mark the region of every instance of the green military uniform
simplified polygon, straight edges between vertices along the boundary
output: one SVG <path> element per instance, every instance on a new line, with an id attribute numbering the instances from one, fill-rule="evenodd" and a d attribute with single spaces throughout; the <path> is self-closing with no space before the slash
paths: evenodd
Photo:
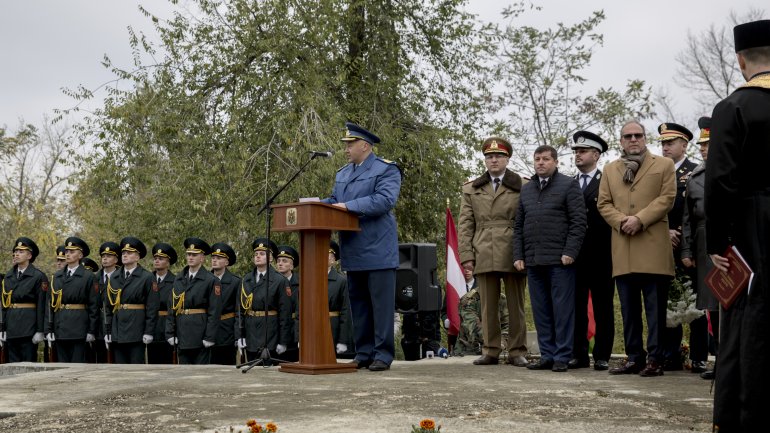
<path id="1" fill-rule="evenodd" d="M 39 249 L 30 238 L 21 237 L 16 240 L 13 250 L 29 250 L 32 256 L 23 272 L 15 265 L 2 280 L 2 301 L 0 305 L 0 332 L 5 332 L 5 343 L 8 356 L 8 362 L 37 362 L 37 346 L 43 340 L 46 293 L 48 289 L 48 277 L 32 264 L 39 253 Z"/>
<path id="2" fill-rule="evenodd" d="M 86 340 L 94 341 L 98 318 L 98 285 L 92 272 L 79 265 L 73 271 L 66 267 L 56 272 L 53 277 L 46 301 L 51 308 L 46 308 L 45 329 L 50 341 L 53 336 L 57 362 L 85 362 L 85 350 Z M 84 256 L 90 252 L 87 244 L 81 239 L 74 237 L 69 237 L 65 243 L 65 249 L 70 250 L 81 250 Z"/>
<path id="3" fill-rule="evenodd" d="M 460 299 L 458 308 L 461 321 L 460 330 L 456 344 L 454 348 L 453 355 L 457 356 L 472 355 L 477 355 L 481 354 L 483 343 L 482 320 L 480 296 L 478 292 L 478 288 L 475 286 Z M 504 293 L 501 293 L 499 308 L 499 319 L 501 326 L 501 346 L 503 351 L 506 350 L 509 331 L 508 309 Z"/>
<path id="4" fill-rule="evenodd" d="M 174 317 L 169 315 L 170 307 L 172 303 L 172 290 L 176 276 L 172 272 L 168 271 L 163 277 L 159 277 L 157 272 L 153 272 L 153 277 L 158 287 L 159 303 L 158 319 L 153 334 L 153 342 L 147 346 L 147 362 L 150 364 L 172 364 L 174 348 L 166 342 L 165 331 L 169 317 Z M 170 267 L 177 262 L 177 254 L 174 248 L 170 245 L 166 243 L 157 243 L 152 248 L 153 257 L 158 256 L 168 258 Z"/>
<path id="5" fill-rule="evenodd" d="M 182 272 L 176 276 L 172 290 L 172 300 L 169 310 L 171 318 L 167 321 L 166 334 L 166 339 L 178 345 L 178 359 L 180 364 L 208 364 L 210 360 L 210 348 L 205 347 L 204 340 L 213 344 L 216 340 L 222 308 L 221 299 L 221 285 L 219 280 L 210 272 L 201 266 L 192 278 L 189 271 L 189 266 L 185 266 Z M 208 244 L 197 238 L 187 238 L 185 242 L 186 251 L 209 255 L 211 250 Z"/>
<path id="6" fill-rule="evenodd" d="M 115 362 L 119 364 L 138 364 L 145 363 L 145 345 L 151 343 L 158 318 L 158 312 L 160 304 L 158 285 L 152 273 L 138 265 L 132 270 L 122 269 L 111 276 L 108 282 L 107 294 L 107 301 L 104 306 L 106 318 L 105 334 L 114 345 L 114 352 Z M 132 237 L 126 237 L 121 240 L 122 251 L 137 252 L 142 259 L 146 254 L 146 248 L 140 240 Z"/>

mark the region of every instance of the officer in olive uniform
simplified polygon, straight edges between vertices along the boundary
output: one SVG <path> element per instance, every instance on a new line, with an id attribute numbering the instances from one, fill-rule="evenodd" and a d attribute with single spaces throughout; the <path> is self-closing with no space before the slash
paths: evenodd
<path id="1" fill-rule="evenodd" d="M 160 306 L 158 312 L 158 318 L 153 335 L 153 342 L 147 345 L 147 356 L 149 364 L 172 364 L 173 358 L 174 348 L 166 342 L 165 331 L 169 317 L 169 313 L 172 297 L 171 293 L 175 278 L 175 275 L 168 269 L 176 263 L 178 258 L 177 253 L 171 245 L 166 243 L 157 243 L 152 248 L 154 270 L 153 275 L 158 288 Z"/>
<path id="2" fill-rule="evenodd" d="M 686 157 L 686 147 L 693 137 L 693 133 L 684 126 L 670 122 L 659 125 L 658 129 L 663 155 L 673 160 L 675 165 L 677 192 L 673 208 L 668 214 L 669 231 L 676 268 L 676 274 L 679 279 L 692 277 L 682 264 L 681 259 L 682 224 L 685 202 L 685 194 L 687 181 L 692 172 L 698 166 Z M 664 369 L 668 371 L 677 370 L 682 370 L 683 366 L 681 354 L 681 346 L 683 334 L 683 329 L 681 324 L 673 328 L 665 327 L 663 331 Z"/>
<path id="3" fill-rule="evenodd" d="M 26 237 L 20 237 L 15 241 L 13 249 L 13 266 L 2 280 L 2 301 L 0 305 L 0 345 L 5 345 L 8 356 L 8 362 L 37 362 L 37 352 L 38 344 L 44 340 L 45 299 L 48 288 L 48 277 L 32 264 L 40 252 L 33 240 Z"/>
<path id="4" fill-rule="evenodd" d="M 106 324 L 106 318 L 104 304 L 106 301 L 106 292 L 109 278 L 118 268 L 120 264 L 119 256 L 120 252 L 119 244 L 109 241 L 103 243 L 99 249 L 99 254 L 102 267 L 94 272 L 99 289 L 97 302 L 98 308 L 98 319 L 97 326 L 96 341 L 87 347 L 87 361 L 93 363 L 104 363 L 108 361 L 108 352 L 107 345 L 104 341 L 104 331 Z M 85 264 L 86 258 L 82 263 L 88 268 Z"/>
<path id="5" fill-rule="evenodd" d="M 114 361 L 119 364 L 145 364 L 145 347 L 153 341 L 160 303 L 158 286 L 153 275 L 139 264 L 139 260 L 145 257 L 147 252 L 146 247 L 140 240 L 134 237 L 124 237 L 120 242 L 123 267 L 120 271 L 110 277 L 106 294 L 105 313 L 107 320 L 104 339 L 106 343 L 114 345 Z"/>
<path id="6" fill-rule="evenodd" d="M 292 271 L 299 266 L 299 254 L 293 247 L 286 245 L 279 245 L 276 263 L 277 271 L 289 281 L 289 286 L 286 287 L 286 292 L 291 298 L 290 305 L 292 322 L 291 320 L 292 331 L 291 334 L 292 338 L 288 345 L 286 351 L 281 358 L 287 361 L 296 362 L 299 358 L 299 335 L 300 331 L 299 324 L 299 275 Z"/>
<path id="7" fill-rule="evenodd" d="M 94 343 L 98 317 L 98 285 L 92 272 L 80 265 L 80 261 L 90 253 L 90 249 L 85 241 L 76 237 L 69 237 L 65 242 L 65 256 L 66 266 L 54 274 L 47 297 L 46 318 L 45 324 L 46 338 L 50 343 L 54 343 L 54 348 L 58 362 L 74 362 L 81 363 L 85 362 L 85 351 L 86 343 Z"/>
<path id="8" fill-rule="evenodd" d="M 66 266 L 65 255 L 65 247 L 66 246 L 62 245 L 57 247 L 56 252 L 56 260 L 55 264 L 56 268 L 57 271 L 62 269 Z"/>
<path id="9" fill-rule="evenodd" d="M 349 306 L 350 304 L 346 276 L 338 272 L 334 266 L 337 262 L 340 251 L 339 246 L 333 239 L 330 243 L 328 265 L 328 294 L 330 322 L 335 350 L 338 356 L 342 357 L 347 356 L 352 349 L 354 349 L 352 342 L 352 318 Z"/>
<path id="10" fill-rule="evenodd" d="M 215 344 L 222 310 L 221 293 L 221 281 L 203 267 L 205 256 L 211 254 L 211 247 L 200 238 L 191 237 L 184 240 L 187 264 L 176 278 L 172 289 L 169 315 L 173 315 L 167 320 L 166 339 L 170 345 L 177 347 L 179 364 L 209 364 L 211 356 L 210 348 Z"/>
<path id="11" fill-rule="evenodd" d="M 221 298 L 222 306 L 219 329 L 217 334 L 215 346 L 211 350 L 211 364 L 236 365 L 236 344 L 235 337 L 237 298 L 241 284 L 241 279 L 229 271 L 228 267 L 236 263 L 236 254 L 232 247 L 225 243 L 212 244 L 212 272 L 221 282 Z"/>
<path id="12" fill-rule="evenodd" d="M 292 338 L 291 307 L 291 297 L 286 292 L 286 287 L 290 285 L 287 279 L 275 270 L 270 264 L 273 257 L 277 256 L 277 247 L 275 243 L 265 238 L 258 238 L 253 241 L 252 246 L 254 253 L 254 269 L 243 277 L 239 297 L 239 328 L 235 330 L 239 349 L 245 349 L 249 360 L 255 359 L 261 356 L 262 349 L 266 348 L 280 355 L 286 351 L 288 345 Z"/>

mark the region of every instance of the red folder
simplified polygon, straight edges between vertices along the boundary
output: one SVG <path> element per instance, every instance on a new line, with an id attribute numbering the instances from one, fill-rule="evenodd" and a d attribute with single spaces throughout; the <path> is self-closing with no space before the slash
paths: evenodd
<path id="1" fill-rule="evenodd" d="M 752 280 L 754 275 L 750 267 L 735 246 L 728 247 L 723 256 L 728 259 L 730 265 L 727 272 L 720 271 L 715 267 L 708 273 L 705 279 L 705 283 L 709 287 L 724 309 L 728 309 L 743 290 L 750 286 Z"/>

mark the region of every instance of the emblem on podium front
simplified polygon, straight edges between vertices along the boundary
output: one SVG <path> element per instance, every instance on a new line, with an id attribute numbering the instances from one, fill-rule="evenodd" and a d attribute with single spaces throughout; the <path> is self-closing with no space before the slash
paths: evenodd
<path id="1" fill-rule="evenodd" d="M 295 208 L 288 208 L 286 214 L 286 225 L 296 225 L 297 223 L 297 209 Z"/>

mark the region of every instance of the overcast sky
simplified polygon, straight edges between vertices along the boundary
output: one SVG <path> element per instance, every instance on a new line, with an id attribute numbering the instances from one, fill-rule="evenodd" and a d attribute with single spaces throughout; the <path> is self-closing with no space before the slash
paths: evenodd
<path id="1" fill-rule="evenodd" d="M 161 17 L 170 16 L 174 6 L 160 0 L 138 2 L 127 0 L 26 0 L 2 2 L 0 13 L 0 59 L 0 124 L 15 129 L 20 118 L 32 123 L 40 123 L 44 115 L 53 116 L 53 108 L 71 108 L 75 102 L 61 92 L 61 88 L 75 88 L 80 85 L 93 89 L 114 78 L 99 62 L 106 53 L 116 64 L 128 68 L 131 64 L 127 27 L 131 26 L 138 30 L 153 31 L 149 21 L 137 10 L 139 2 Z M 573 23 L 585 18 L 594 10 L 604 9 L 606 18 L 598 30 L 604 35 L 605 45 L 598 49 L 586 74 L 589 79 L 588 88 L 613 86 L 620 89 L 630 77 L 642 79 L 656 88 L 666 88 L 675 100 L 674 110 L 683 114 L 694 110 L 695 105 L 685 91 L 672 82 L 675 71 L 675 55 L 684 48 L 687 30 L 697 33 L 713 24 L 727 24 L 730 11 L 734 10 L 740 14 L 766 3 L 746 0 L 719 1 L 675 0 L 620 1 L 600 0 L 541 0 L 542 10 L 525 14 L 527 24 L 539 27 L 551 26 L 557 22 Z M 502 22 L 501 10 L 510 0 L 471 0 L 467 8 L 485 20 Z M 692 119 L 708 113 L 693 113 Z M 83 108 L 95 107 L 93 102 Z M 695 130 L 697 125 L 688 125 Z"/>

